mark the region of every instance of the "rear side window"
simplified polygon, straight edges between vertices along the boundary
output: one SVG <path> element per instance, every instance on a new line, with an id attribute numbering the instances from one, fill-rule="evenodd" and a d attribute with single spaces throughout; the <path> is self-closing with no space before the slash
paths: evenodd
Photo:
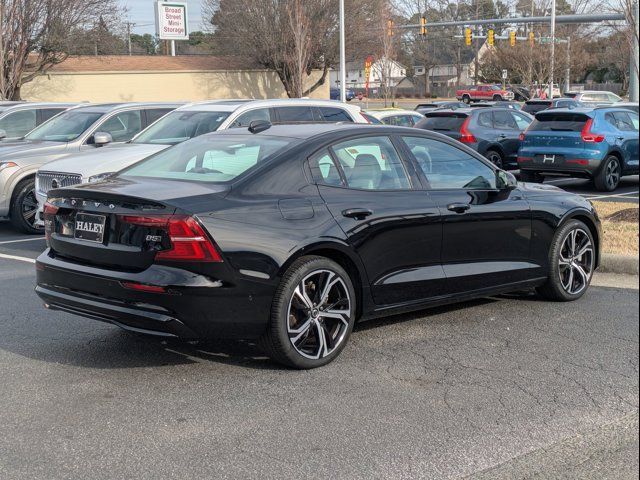
<path id="1" fill-rule="evenodd" d="M 279 107 L 275 108 L 279 123 L 305 123 L 317 121 L 311 107 L 303 106 L 294 106 L 290 107 Z"/>
<path id="2" fill-rule="evenodd" d="M 494 122 L 494 128 L 501 129 L 514 130 L 519 129 L 513 117 L 509 111 L 505 109 L 506 110 L 497 110 L 493 112 Z"/>
<path id="3" fill-rule="evenodd" d="M 319 107 L 320 114 L 323 121 L 330 122 L 353 122 L 353 119 L 343 110 L 339 108 L 331 107 Z"/>
<path id="4" fill-rule="evenodd" d="M 489 128 L 493 128 L 493 124 L 492 113 L 490 112 L 482 112 L 478 117 L 478 124 L 481 126 Z"/>
<path id="5" fill-rule="evenodd" d="M 64 108 L 49 108 L 45 109 L 41 109 L 39 112 L 40 112 L 40 118 L 41 124 L 58 114 L 65 110 Z"/>
<path id="6" fill-rule="evenodd" d="M 624 131 L 637 131 L 637 127 L 635 127 L 632 121 L 631 116 L 624 112 L 610 112 L 605 115 L 605 120 L 619 130 Z"/>
<path id="7" fill-rule="evenodd" d="M 173 110 L 173 108 L 160 108 L 156 109 L 149 109 L 145 111 L 146 113 L 147 125 L 151 124 Z"/>
<path id="8" fill-rule="evenodd" d="M 417 126 L 426 130 L 443 131 L 459 131 L 467 116 L 449 115 L 433 115 L 435 116 L 428 115 L 425 119 L 420 121 Z"/>
<path id="9" fill-rule="evenodd" d="M 325 149 L 310 159 L 309 163 L 313 177 L 317 183 L 332 186 L 344 186 L 339 170 L 329 152 Z"/>
<path id="10" fill-rule="evenodd" d="M 408 176 L 397 152 L 391 141 L 388 137 L 364 137 L 337 144 L 332 147 L 333 151 L 339 162 L 347 182 L 347 187 L 366 190 L 398 190 L 411 188 Z"/>
<path id="11" fill-rule="evenodd" d="M 537 115 L 529 128 L 529 131 L 559 131 L 580 132 L 589 118 L 588 116 L 583 114 L 563 113 L 542 113 Z"/>

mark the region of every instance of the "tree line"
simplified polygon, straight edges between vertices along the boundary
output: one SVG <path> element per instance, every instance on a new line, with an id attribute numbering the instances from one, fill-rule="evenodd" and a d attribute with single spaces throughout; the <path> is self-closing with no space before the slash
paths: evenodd
<path id="1" fill-rule="evenodd" d="M 550 0 L 346 0 L 347 59 L 362 62 L 368 56 L 395 60 L 404 66 L 409 76 L 413 75 L 413 65 L 429 67 L 445 64 L 454 66 L 459 80 L 464 65 L 473 64 L 477 82 L 499 82 L 502 69 L 508 69 L 512 81 L 527 84 L 547 81 L 549 45 L 520 42 L 513 48 L 506 42 L 499 42 L 480 58 L 477 54 L 484 42 L 476 39 L 470 48 L 460 36 L 461 28 L 428 28 L 427 36 L 421 36 L 417 30 L 394 30 L 390 36 L 387 21 L 392 20 L 395 25 L 418 23 L 423 16 L 428 21 L 452 21 L 549 14 Z M 203 0 L 204 23 L 202 32 L 192 32 L 189 42 L 177 42 L 177 54 L 238 55 L 248 59 L 248 63 L 276 71 L 290 97 L 306 96 L 328 81 L 328 72 L 338 64 L 338 0 Z M 1 0 L 0 9 L 0 99 L 19 99 L 21 87 L 71 55 L 165 54 L 166 47 L 154 35 L 130 33 L 124 20 L 126 14 L 117 0 Z M 632 29 L 624 26 L 567 25 L 558 27 L 557 38 L 571 37 L 571 51 L 567 55 L 565 43 L 556 47 L 558 72 L 571 67 L 573 82 L 588 76 L 627 84 L 631 45 L 638 40 Z M 630 12 L 633 0 L 607 0 L 614 3 L 604 6 L 595 0 L 557 0 L 557 14 L 586 13 L 593 9 Z M 542 25 L 518 26 L 518 35 L 526 36 L 532 29 L 538 37 L 548 35 L 548 27 Z M 505 27 L 497 24 L 494 29 L 499 36 Z M 429 82 L 424 82 L 426 95 Z"/>

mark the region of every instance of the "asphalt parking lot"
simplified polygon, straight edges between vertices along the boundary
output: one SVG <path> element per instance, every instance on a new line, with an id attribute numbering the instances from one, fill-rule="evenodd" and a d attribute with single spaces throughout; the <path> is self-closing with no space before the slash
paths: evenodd
<path id="1" fill-rule="evenodd" d="M 639 199 L 639 176 L 637 175 L 623 177 L 618 188 L 612 192 L 600 192 L 596 191 L 591 181 L 585 179 L 571 178 L 547 178 L 545 182 L 562 188 L 573 193 L 579 194 L 591 200 L 604 201 L 609 201 L 633 203 L 638 203 Z"/>
<path id="2" fill-rule="evenodd" d="M 34 259 L 44 247 L 44 241 L 12 233 L 7 223 L 0 226 L 0 479 L 115 478 L 493 478 L 638 478 L 638 279 L 600 276 L 584 298 L 573 304 L 544 303 L 534 296 L 505 296 L 360 324 L 339 360 L 314 371 L 288 371 L 267 360 L 253 345 L 244 343 L 185 343 L 131 335 L 111 326 L 59 312 L 46 311 L 34 293 Z"/>

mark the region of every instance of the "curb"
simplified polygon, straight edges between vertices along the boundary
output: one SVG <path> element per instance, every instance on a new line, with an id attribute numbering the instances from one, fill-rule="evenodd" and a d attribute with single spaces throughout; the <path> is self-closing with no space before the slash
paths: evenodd
<path id="1" fill-rule="evenodd" d="M 614 254 L 602 254 L 600 265 L 598 269 L 599 272 L 633 275 L 639 275 L 639 256 L 633 256 Z"/>

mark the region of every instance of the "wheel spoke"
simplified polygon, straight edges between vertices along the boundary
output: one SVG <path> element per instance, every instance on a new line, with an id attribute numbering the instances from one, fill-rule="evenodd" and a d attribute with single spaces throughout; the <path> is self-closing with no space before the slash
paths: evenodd
<path id="1" fill-rule="evenodd" d="M 307 319 L 299 328 L 295 329 L 289 329 L 289 334 L 291 341 L 294 345 L 305 335 L 308 334 L 309 331 L 314 322 L 312 319 Z M 293 337 L 290 335 L 294 335 Z"/>
<path id="2" fill-rule="evenodd" d="M 582 281 L 582 285 L 585 286 L 588 284 L 589 276 L 582 266 L 575 263 L 574 268 L 574 269 L 578 274 Z"/>
<path id="3" fill-rule="evenodd" d="M 32 218 L 34 218 L 37 211 L 38 210 L 35 209 L 31 210 L 23 212 L 23 218 L 28 221 L 31 221 Z"/>
<path id="4" fill-rule="evenodd" d="M 307 309 L 311 309 L 313 308 L 313 304 L 311 300 L 309 298 L 306 292 L 304 282 L 297 286 L 294 292 L 294 294 L 304 305 Z"/>
<path id="5" fill-rule="evenodd" d="M 330 291 L 333 286 L 340 281 L 340 278 L 332 272 L 329 272 L 326 279 L 319 298 L 318 305 L 323 305 L 327 302 Z"/>
<path id="6" fill-rule="evenodd" d="M 348 325 L 349 321 L 349 310 L 326 310 L 319 313 L 320 317 L 336 319 L 341 321 L 344 325 Z"/>
<path id="7" fill-rule="evenodd" d="M 316 327 L 318 341 L 318 345 L 317 358 L 322 358 L 329 354 L 327 340 L 326 335 L 328 334 L 319 322 L 315 321 L 314 323 Z"/>
<path id="8" fill-rule="evenodd" d="M 593 251 L 592 250 L 591 240 L 587 240 L 587 243 L 580 249 L 576 255 L 577 256 L 581 258 L 585 253 Z"/>

